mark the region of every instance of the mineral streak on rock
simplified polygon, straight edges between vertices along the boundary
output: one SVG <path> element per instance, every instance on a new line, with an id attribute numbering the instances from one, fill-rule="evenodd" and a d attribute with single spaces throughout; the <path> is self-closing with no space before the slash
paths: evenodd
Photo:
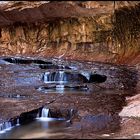
<path id="1" fill-rule="evenodd" d="M 104 119 L 108 122 L 114 120 L 114 115 L 117 122 L 117 128 L 122 125 L 118 117 L 119 113 L 122 109 L 121 116 L 132 116 L 139 117 L 139 112 L 135 110 L 134 106 L 139 110 L 139 99 L 133 103 L 129 103 L 127 107 L 122 110 L 123 106 L 126 105 L 124 94 L 124 91 L 118 89 L 127 89 L 129 90 L 140 86 L 139 77 L 140 79 L 139 69 L 140 55 L 139 51 L 140 49 L 139 45 L 140 41 L 140 11 L 140 5 L 138 1 L 131 2 L 125 1 L 110 1 L 106 2 L 100 1 L 84 1 L 86 2 L 78 1 L 62 1 L 48 2 L 50 1 L 42 2 L 24 2 L 11 2 L 5 3 L 0 6 L 0 56 L 30 56 L 47 58 L 51 58 L 53 57 L 66 60 L 80 60 L 84 62 L 84 65 L 79 63 L 79 71 L 85 75 L 89 76 L 89 73 L 95 76 L 100 75 L 105 77 L 104 81 L 96 85 L 99 89 L 101 93 L 94 94 L 95 86 L 92 82 L 88 87 L 92 92 L 92 94 L 87 94 L 83 95 L 79 94 L 70 94 L 64 95 L 50 94 L 41 94 L 33 87 L 25 82 L 26 78 L 25 77 L 21 80 L 23 75 L 17 72 L 15 65 L 11 65 L 8 69 L 1 65 L 1 88 L 1 92 L 4 97 L 0 97 L 0 123 L 4 122 L 11 118 L 17 117 L 24 112 L 28 112 L 45 105 L 52 110 L 52 115 L 58 115 L 62 116 L 67 114 L 67 109 L 71 109 L 75 111 L 76 115 L 73 119 L 73 123 L 78 121 L 85 127 L 84 130 L 99 130 L 93 124 L 95 119 Z M 14 95 L 27 95 L 31 98 L 24 98 L 23 100 L 9 99 L 9 94 Z M 126 64 L 137 65 L 134 69 L 130 67 L 126 67 L 119 65 L 114 65 L 111 63 L 120 64 Z M 103 91 L 108 88 L 117 89 L 116 91 Z M 38 78 L 36 83 L 35 79 L 32 79 L 33 84 L 40 84 Z M 21 77 L 15 78 L 18 73 Z M 18 67 L 20 72 L 23 67 Z M 18 84 L 14 84 L 16 78 Z M 136 93 L 130 91 L 131 95 Z M 114 126 L 114 122 L 109 124 Z M 102 62 L 111 62 L 109 63 L 100 63 Z M 91 62 L 87 63 L 86 64 L 86 60 Z M 2 65 L 5 63 L 1 60 Z M 42 71 L 46 68 L 43 66 Z M 32 77 L 36 77 L 33 73 Z M 99 63 L 94 62 L 99 60 Z M 106 124 L 102 126 L 105 128 Z M 86 67 L 88 69 L 88 75 Z M 98 127 L 98 122 L 96 122 L 96 123 Z M 89 123 L 85 126 L 88 121 Z M 8 89 L 6 86 L 7 83 Z"/>
<path id="2" fill-rule="evenodd" d="M 133 64 L 138 63 L 139 57 L 139 44 L 139 23 L 139 1 L 129 2 L 126 1 L 122 2 L 120 1 L 116 2 L 110 1 L 106 2 L 100 1 L 87 1 L 83 2 L 79 1 L 60 1 L 48 2 L 50 1 L 42 2 L 24 2 L 10 2 L 7 4 L 3 4 L 0 9 L 0 37 L 0 55 L 20 55 L 29 56 L 58 57 L 62 57 L 68 59 L 86 60 L 107 62 L 116 63 L 122 63 Z M 135 61 L 132 60 L 135 58 Z"/>

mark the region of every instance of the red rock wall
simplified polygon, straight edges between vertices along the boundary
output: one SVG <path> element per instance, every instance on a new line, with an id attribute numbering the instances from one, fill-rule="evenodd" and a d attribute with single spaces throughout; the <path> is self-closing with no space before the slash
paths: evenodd
<path id="1" fill-rule="evenodd" d="M 89 2 L 80 3 L 76 4 L 72 2 L 65 3 L 57 2 L 40 5 L 36 7 L 28 9 L 19 10 L 19 7 L 14 9 L 10 8 L 5 8 L 4 12 L 1 13 L 1 17 L 8 14 L 7 18 L 9 22 L 2 23 L 0 33 L 0 55 L 16 55 L 50 57 L 60 57 L 68 59 L 72 59 L 108 62 L 115 63 L 120 63 L 133 64 L 138 63 L 137 57 L 140 53 L 139 54 L 140 46 L 139 48 L 140 34 L 140 13 L 139 15 L 140 5 L 129 4 L 129 2 L 122 2 L 114 4 L 113 2 L 108 3 L 108 5 L 104 3 L 93 2 L 89 1 Z M 48 16 L 47 12 L 43 12 L 45 8 L 50 10 Z M 19 18 L 22 13 L 22 18 L 27 20 L 23 20 Z M 15 13 L 20 14 L 14 17 Z M 35 12 L 40 12 L 40 16 Z M 24 16 L 26 12 L 28 16 Z M 60 6 L 62 10 L 60 13 Z M 29 17 L 32 15 L 33 18 Z M 65 14 L 68 10 L 69 12 Z M 109 7 L 107 10 L 107 6 Z M 92 13 L 94 13 L 92 17 Z M 12 15 L 10 19 L 10 15 Z"/>

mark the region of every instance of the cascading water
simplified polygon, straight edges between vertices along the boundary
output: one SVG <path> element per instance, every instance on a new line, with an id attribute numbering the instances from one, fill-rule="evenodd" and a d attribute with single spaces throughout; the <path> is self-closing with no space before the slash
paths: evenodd
<path id="1" fill-rule="evenodd" d="M 49 109 L 45 108 L 43 108 L 41 113 L 41 117 L 48 117 L 49 115 Z"/>
<path id="2" fill-rule="evenodd" d="M 45 84 L 46 82 L 46 87 L 39 87 L 38 90 L 43 92 L 46 93 L 56 92 L 59 93 L 64 93 L 66 91 L 73 92 L 75 90 L 79 92 L 80 87 L 81 89 L 81 91 L 85 91 L 85 85 L 83 85 L 83 83 L 87 83 L 89 81 L 90 75 L 91 74 L 87 74 L 89 73 L 82 71 L 80 74 L 79 72 L 74 70 L 75 71 L 63 69 L 63 65 L 59 65 L 59 69 L 57 71 L 53 71 L 55 70 L 45 72 L 44 76 L 43 74 L 43 80 Z M 88 90 L 87 87 L 86 90 Z"/>
<path id="3" fill-rule="evenodd" d="M 0 126 L 0 133 L 6 133 L 4 132 L 9 131 L 16 126 L 19 126 L 20 125 L 19 118 L 15 118 L 17 119 L 13 120 L 1 123 Z"/>
<path id="4" fill-rule="evenodd" d="M 59 81 L 59 83 L 67 82 L 67 78 L 64 72 L 65 71 L 58 71 L 57 73 L 56 71 L 55 78 L 54 80 L 56 81 Z"/>
<path id="5" fill-rule="evenodd" d="M 34 133 L 36 137 L 36 133 L 39 134 L 43 134 L 44 138 L 48 137 L 46 132 L 49 130 L 56 130 L 56 128 L 54 128 L 54 124 L 59 128 L 66 129 L 64 128 L 70 125 L 70 122 L 65 118 L 57 117 L 56 115 L 56 118 L 50 116 L 48 116 L 52 114 L 50 113 L 49 115 L 50 109 L 43 107 L 44 108 L 40 108 L 34 111 L 29 112 L 24 114 L 25 115 L 21 114 L 18 118 L 12 119 L 10 121 L 4 122 L 0 124 L 0 139 L 18 138 L 22 138 L 22 134 L 23 132 L 25 136 L 33 138 L 31 137 L 33 136 L 34 138 Z M 27 122 L 30 124 L 24 123 L 25 120 L 25 122 L 29 119 L 31 119 L 28 117 L 34 117 L 29 121 Z M 41 133 L 40 131 L 41 129 Z M 24 125 L 25 124 L 27 125 Z M 32 129 L 33 128 L 35 129 Z M 29 136 L 28 135 L 29 133 Z"/>
<path id="6" fill-rule="evenodd" d="M 1 123 L 0 126 L 0 133 L 2 133 L 6 131 L 11 129 L 12 127 L 12 126 L 11 122 L 3 122 L 5 123 Z"/>
<path id="7" fill-rule="evenodd" d="M 16 126 L 19 126 L 20 125 L 19 120 L 19 118 L 17 118 L 17 121 Z"/>
<path id="8" fill-rule="evenodd" d="M 50 72 L 45 72 L 44 76 L 43 79 L 44 77 L 44 82 L 47 83 L 50 81 L 51 81 Z"/>
<path id="9" fill-rule="evenodd" d="M 59 71 L 55 72 L 52 73 L 50 72 L 45 72 L 44 77 L 44 82 L 47 83 L 66 83 L 67 81 L 67 77 L 64 71 Z"/>
<path id="10" fill-rule="evenodd" d="M 43 121 L 48 121 L 61 120 L 66 120 L 63 118 L 55 118 L 49 117 L 49 112 L 50 110 L 44 107 L 40 110 L 42 111 L 38 114 L 37 115 L 36 120 L 42 121 L 45 122 Z M 40 114 L 40 115 L 39 116 L 39 114 Z"/>

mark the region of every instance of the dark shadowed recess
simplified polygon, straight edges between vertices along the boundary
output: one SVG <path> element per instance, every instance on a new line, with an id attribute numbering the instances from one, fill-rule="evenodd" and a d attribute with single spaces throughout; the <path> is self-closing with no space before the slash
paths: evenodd
<path id="1" fill-rule="evenodd" d="M 48 62 L 41 60 L 35 60 L 27 59 L 13 58 L 5 58 L 2 60 L 9 62 L 9 63 L 20 64 L 29 64 L 33 63 L 38 64 L 47 64 L 51 65 L 53 63 L 51 62 L 50 62 L 46 61 Z"/>
<path id="2" fill-rule="evenodd" d="M 72 69 L 70 67 L 61 65 L 61 66 L 53 64 L 48 64 L 50 63 L 44 65 L 43 63 L 43 65 L 39 65 L 39 68 L 44 69 Z"/>
<path id="3" fill-rule="evenodd" d="M 95 74 L 91 74 L 90 76 L 89 83 L 93 83 L 93 82 L 97 83 L 101 83 L 106 81 L 107 80 L 107 76 L 103 75 Z"/>
<path id="4" fill-rule="evenodd" d="M 41 107 L 37 109 L 27 112 L 23 113 L 19 116 L 18 116 L 15 118 L 11 118 L 9 121 L 5 122 L 2 123 L 0 128 L 1 132 L 3 128 L 4 130 L 6 126 L 4 128 L 4 126 L 7 122 L 11 123 L 11 126 L 16 126 L 17 124 L 17 123 L 21 125 L 24 125 L 29 123 L 35 121 L 36 118 L 42 118 L 40 117 L 47 118 L 54 118 L 58 119 L 60 118 L 67 121 L 67 120 L 71 120 L 71 117 L 74 115 L 75 111 L 76 110 L 71 109 L 67 109 L 63 110 L 65 109 L 61 110 L 62 109 L 58 110 L 48 109 L 47 108 L 43 106 L 44 107 Z M 47 110 L 48 114 L 47 112 L 46 116 L 42 116 L 43 113 L 46 113 L 42 111 Z"/>

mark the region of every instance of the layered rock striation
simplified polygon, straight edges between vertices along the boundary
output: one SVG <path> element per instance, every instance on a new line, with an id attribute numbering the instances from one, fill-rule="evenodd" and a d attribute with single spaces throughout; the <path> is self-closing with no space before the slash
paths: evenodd
<path id="1" fill-rule="evenodd" d="M 67 59 L 84 60 L 93 61 L 97 61 L 114 63 L 123 64 L 134 64 L 138 63 L 139 53 L 139 30 L 140 22 L 139 20 L 140 16 L 139 11 L 140 7 L 138 1 L 130 2 L 126 1 L 122 2 L 117 1 L 117 2 L 110 1 L 106 2 L 100 1 L 87 1 L 83 2 L 79 1 L 60 1 L 48 2 L 50 1 L 42 2 L 24 2 L 11 2 L 1 5 L 0 12 L 0 54 L 3 55 L 40 56 L 47 58 L 50 57 L 55 57 Z"/>

